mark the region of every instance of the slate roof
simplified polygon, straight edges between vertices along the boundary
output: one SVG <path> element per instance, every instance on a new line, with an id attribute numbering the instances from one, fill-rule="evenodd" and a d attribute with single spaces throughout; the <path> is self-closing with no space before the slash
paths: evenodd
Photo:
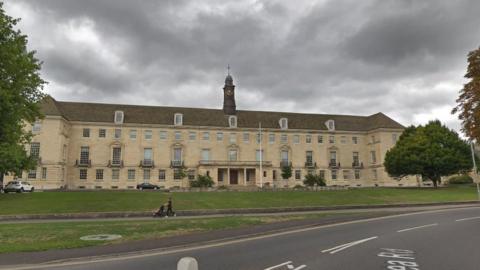
<path id="1" fill-rule="evenodd" d="M 228 116 L 220 109 L 189 108 L 181 107 L 145 106 L 131 105 L 73 102 L 67 102 L 57 101 L 51 97 L 46 97 L 41 105 L 42 111 L 45 115 L 50 115 L 61 116 L 70 121 L 97 122 L 113 122 L 114 112 L 119 110 L 124 112 L 124 123 L 147 124 L 173 125 L 174 113 L 183 113 L 183 125 L 188 126 L 228 127 Z M 335 121 L 335 130 L 340 131 L 367 131 L 380 128 L 405 129 L 402 125 L 382 113 L 378 113 L 368 116 L 358 116 L 281 112 L 237 110 L 237 126 L 240 128 L 257 128 L 260 121 L 263 128 L 279 128 L 279 122 L 280 118 L 288 118 L 288 128 L 293 129 L 316 130 L 328 130 L 324 123 L 330 119 Z"/>

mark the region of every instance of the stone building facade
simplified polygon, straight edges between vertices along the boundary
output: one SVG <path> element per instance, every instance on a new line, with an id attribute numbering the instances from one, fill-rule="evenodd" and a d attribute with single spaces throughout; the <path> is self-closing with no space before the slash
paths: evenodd
<path id="1" fill-rule="evenodd" d="M 71 189 L 134 189 L 138 183 L 149 182 L 166 188 L 177 187 L 188 187 L 190 181 L 198 175 L 209 175 L 218 186 L 262 186 L 291 187 L 302 184 L 306 173 L 320 174 L 326 179 L 327 185 L 348 186 L 407 186 L 418 185 L 415 176 L 398 180 L 390 178 L 383 168 L 384 155 L 396 142 L 403 130 L 403 126 L 381 113 L 368 116 L 355 116 L 236 110 L 235 89 L 232 77 L 228 75 L 223 89 L 224 101 L 223 109 L 211 109 L 68 102 L 57 101 L 48 96 L 41 104 L 45 118 L 32 125 L 32 131 L 35 135 L 29 148 L 30 154 L 38 157 L 39 162 L 36 170 L 24 173 L 22 177 L 32 183 L 36 189 L 66 188 Z M 283 166 L 292 166 L 292 178 L 282 179 Z M 182 179 L 180 171 L 185 171 L 188 175 Z M 12 180 L 12 176 L 6 176 L 6 181 Z"/>

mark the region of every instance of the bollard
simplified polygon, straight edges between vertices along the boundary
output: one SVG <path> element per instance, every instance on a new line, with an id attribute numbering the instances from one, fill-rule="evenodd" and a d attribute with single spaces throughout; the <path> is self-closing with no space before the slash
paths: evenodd
<path id="1" fill-rule="evenodd" d="M 177 264 L 177 270 L 198 270 L 198 263 L 195 258 L 189 257 L 184 257 L 179 260 Z"/>

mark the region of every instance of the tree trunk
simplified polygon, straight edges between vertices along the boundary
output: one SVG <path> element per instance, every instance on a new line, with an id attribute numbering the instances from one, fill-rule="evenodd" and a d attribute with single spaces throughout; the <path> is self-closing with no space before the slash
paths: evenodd
<path id="1" fill-rule="evenodd" d="M 438 187 L 437 183 L 437 179 L 432 179 L 433 184 L 435 189 L 439 188 Z"/>
<path id="2" fill-rule="evenodd" d="M 0 171 L 0 191 L 3 190 L 3 183 L 4 177 L 4 173 Z"/>

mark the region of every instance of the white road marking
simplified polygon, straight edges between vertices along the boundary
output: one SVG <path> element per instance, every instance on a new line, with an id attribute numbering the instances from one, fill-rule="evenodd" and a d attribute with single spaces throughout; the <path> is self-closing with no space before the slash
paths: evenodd
<path id="1" fill-rule="evenodd" d="M 466 218 L 455 220 L 457 222 L 461 221 L 465 221 L 477 219 L 480 219 L 480 215 L 479 217 L 474 217 Z"/>
<path id="2" fill-rule="evenodd" d="M 398 232 L 401 233 L 399 232 L 403 232 L 417 229 L 429 227 L 436 226 L 439 224 L 437 223 L 433 223 L 435 224 L 431 224 L 425 225 L 409 228 L 404 229 L 396 231 Z"/>
<path id="3" fill-rule="evenodd" d="M 328 249 L 322 251 L 322 253 L 330 252 L 328 253 L 333 254 L 356 245 L 372 240 L 377 238 L 379 237 L 376 236 L 372 237 L 356 241 L 344 244 Z"/>
<path id="4" fill-rule="evenodd" d="M 284 262 L 284 263 L 269 267 L 270 268 L 266 268 L 263 270 L 271 270 L 279 268 L 285 266 L 290 270 L 298 270 L 302 269 L 306 267 L 306 265 L 302 265 L 298 267 L 294 268 L 296 267 L 292 264 L 292 261 L 286 261 L 288 262 Z"/>

